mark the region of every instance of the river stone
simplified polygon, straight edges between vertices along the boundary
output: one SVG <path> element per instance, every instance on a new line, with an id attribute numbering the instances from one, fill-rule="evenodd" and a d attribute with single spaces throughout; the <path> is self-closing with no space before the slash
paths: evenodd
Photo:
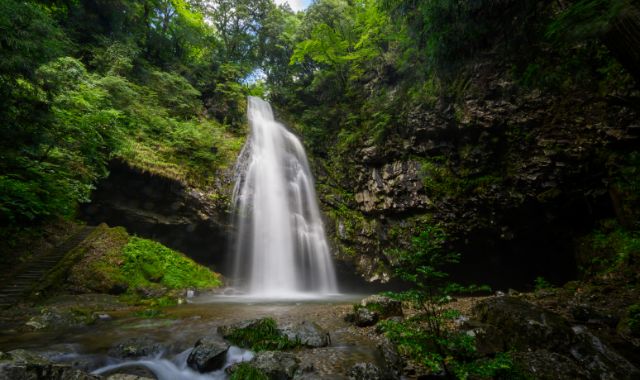
<path id="1" fill-rule="evenodd" d="M 207 372 L 222 368 L 225 362 L 227 352 L 229 348 L 229 344 L 223 340 L 218 336 L 207 336 L 198 340 L 187 359 L 187 364 L 192 368 L 201 372 Z"/>
<path id="2" fill-rule="evenodd" d="M 315 348 L 328 346 L 330 342 L 330 337 L 328 332 L 314 322 L 304 321 L 297 323 L 289 324 L 279 329 L 280 333 L 286 336 L 290 341 L 299 341 L 302 345 Z"/>
<path id="3" fill-rule="evenodd" d="M 292 379 L 299 367 L 300 361 L 296 356 L 290 353 L 275 351 L 265 351 L 257 354 L 250 362 L 251 366 L 256 368 L 269 377 L 270 380 L 285 380 Z"/>
<path id="4" fill-rule="evenodd" d="M 375 365 L 371 363 L 356 363 L 348 372 L 348 378 L 351 380 L 381 380 L 386 379 L 381 369 Z"/>
<path id="5" fill-rule="evenodd" d="M 128 358 L 145 357 L 160 354 L 163 349 L 161 345 L 147 337 L 132 337 L 116 344 L 116 345 L 109 350 L 109 355 L 118 358 Z"/>
<path id="6" fill-rule="evenodd" d="M 18 349 L 5 353 L 0 351 L 0 380 L 32 380 L 39 379 L 62 380 L 96 380 L 101 377 L 91 375 L 78 369 L 74 369 L 70 365 L 66 364 L 55 363 L 37 354 L 22 349 Z"/>
<path id="7" fill-rule="evenodd" d="M 372 295 L 361 300 L 360 305 L 378 313 L 378 314 L 381 319 L 385 319 L 391 317 L 398 316 L 403 317 L 402 303 L 400 301 L 392 299 L 388 297 L 379 295 Z"/>
<path id="8" fill-rule="evenodd" d="M 354 324 L 359 327 L 373 326 L 378 322 L 379 316 L 376 312 L 372 311 L 365 307 L 359 307 L 355 312 L 353 318 Z"/>

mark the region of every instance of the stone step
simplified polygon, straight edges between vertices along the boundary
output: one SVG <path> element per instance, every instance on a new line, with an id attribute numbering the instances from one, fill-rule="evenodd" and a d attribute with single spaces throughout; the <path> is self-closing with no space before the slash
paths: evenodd
<path id="1" fill-rule="evenodd" d="M 26 270 L 22 271 L 15 276 L 5 281 L 7 285 L 4 289 L 0 289 L 0 308 L 5 308 L 17 302 L 20 297 L 32 289 L 35 284 L 40 280 L 63 259 L 65 255 L 88 237 L 95 227 L 86 226 L 77 233 L 55 248 L 43 257 L 36 258 Z"/>

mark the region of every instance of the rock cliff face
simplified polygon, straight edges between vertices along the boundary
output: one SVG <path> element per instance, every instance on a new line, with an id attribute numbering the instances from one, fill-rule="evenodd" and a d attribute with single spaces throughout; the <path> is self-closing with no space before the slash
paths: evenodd
<path id="1" fill-rule="evenodd" d="M 221 178 L 220 193 L 211 193 L 189 188 L 177 181 L 140 171 L 120 161 L 115 161 L 110 164 L 110 175 L 99 183 L 92 195 L 92 201 L 81 208 L 79 216 L 90 224 L 106 223 L 112 226 L 124 226 L 130 233 L 158 241 L 189 256 L 201 264 L 210 265 L 220 270 L 226 269 L 228 251 L 227 246 L 231 228 L 225 191 L 230 191 L 230 179 Z"/>
<path id="2" fill-rule="evenodd" d="M 388 279 L 391 258 L 387 253 L 392 247 L 405 246 L 424 223 L 437 223 L 445 227 L 451 238 L 451 248 L 462 253 L 463 261 L 458 270 L 469 280 L 500 286 L 530 285 L 537 275 L 561 282 L 573 275 L 573 239 L 593 229 L 596 220 L 609 217 L 625 218 L 617 204 L 614 178 L 627 153 L 636 147 L 640 129 L 637 105 L 630 96 L 601 96 L 583 93 L 544 93 L 539 90 L 524 89 L 506 78 L 505 70 L 487 65 L 477 65 L 472 70 L 464 91 L 457 101 L 443 99 L 413 107 L 379 142 L 365 140 L 356 151 L 337 158 L 319 158 L 315 160 L 321 199 L 328 215 L 339 257 L 353 261 L 363 276 L 371 281 Z M 335 164 L 340 160 L 345 161 L 339 170 Z"/>

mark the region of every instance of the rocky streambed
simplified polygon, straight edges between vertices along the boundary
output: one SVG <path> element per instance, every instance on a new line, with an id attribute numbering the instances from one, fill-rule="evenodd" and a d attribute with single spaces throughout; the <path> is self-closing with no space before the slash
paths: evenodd
<path id="1" fill-rule="evenodd" d="M 94 300 L 93 318 L 83 323 L 77 319 L 65 319 L 63 310 L 69 310 L 69 298 L 58 299 L 34 309 L 20 308 L 1 312 L 0 349 L 0 379 L 279 379 L 410 379 L 447 378 L 447 373 L 433 371 L 411 358 L 399 343 L 390 341 L 380 329 L 380 321 L 386 319 L 399 322 L 413 318 L 416 312 L 405 304 L 378 296 L 342 296 L 331 299 L 283 300 L 270 301 L 214 295 L 201 295 L 190 299 L 186 304 L 158 309 L 154 312 L 136 310 L 100 299 Z M 474 358 L 481 361 L 508 354 L 515 374 L 525 379 L 640 379 L 637 354 L 638 338 L 625 309 L 608 307 L 636 296 L 635 288 L 614 294 L 603 292 L 601 287 L 570 284 L 566 288 L 547 289 L 527 294 L 499 292 L 490 296 L 454 299 L 448 306 L 461 312 L 452 323 L 452 329 L 473 338 Z M 83 296 L 82 305 L 90 304 L 88 296 Z"/>
<path id="2" fill-rule="evenodd" d="M 135 311 L 122 305 L 102 303 L 109 310 L 101 311 L 87 324 L 70 317 L 70 313 L 61 312 L 63 300 L 35 309 L 23 309 L 24 318 L 19 318 L 13 310 L 4 312 L 4 328 L 0 336 L 0 378 L 15 379 L 39 378 L 74 379 L 92 378 L 129 379 L 141 378 L 178 379 L 227 379 L 231 370 L 220 371 L 236 362 L 250 360 L 272 378 L 317 378 L 346 379 L 351 368 L 359 364 L 366 370 L 366 363 L 384 368 L 384 359 L 379 348 L 381 335 L 364 331 L 345 321 L 345 317 L 353 308 L 352 304 L 362 297 L 342 297 L 331 300 L 282 301 L 260 302 L 225 298 L 214 301 L 209 297 L 195 297 L 187 304 L 164 308 L 155 315 L 145 315 L 145 311 Z M 224 337 L 231 331 L 254 321 L 260 321 L 266 318 L 272 319 L 281 333 L 297 344 L 290 349 L 255 352 L 238 347 Z M 35 317 L 26 317 L 25 313 L 34 313 Z"/>

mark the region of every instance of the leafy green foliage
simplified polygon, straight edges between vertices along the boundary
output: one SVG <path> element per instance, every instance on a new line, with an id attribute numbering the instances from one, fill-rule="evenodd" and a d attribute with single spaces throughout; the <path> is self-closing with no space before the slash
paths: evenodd
<path id="1" fill-rule="evenodd" d="M 637 303 L 632 305 L 627 309 L 628 325 L 632 333 L 636 335 L 640 336 L 640 304 Z"/>
<path id="2" fill-rule="evenodd" d="M 464 333 L 449 331 L 443 334 L 436 334 L 425 326 L 424 316 L 419 315 L 400 322 L 392 320 L 386 320 L 379 323 L 380 327 L 391 340 L 397 344 L 402 355 L 409 358 L 433 373 L 441 373 L 445 370 L 456 379 L 479 378 L 502 378 L 517 379 L 518 375 L 513 362 L 509 353 L 499 353 L 493 357 L 483 358 L 477 354 L 475 346 L 475 338 Z"/>
<path id="3" fill-rule="evenodd" d="M 581 0 L 575 2 L 562 11 L 560 15 L 550 23 L 547 32 L 548 37 L 554 40 L 566 42 L 570 41 L 574 42 L 600 36 L 607 32 L 615 18 L 624 10 L 631 7 L 632 2 L 628 0 Z"/>
<path id="4" fill-rule="evenodd" d="M 3 58 L 0 64 L 0 103 L 4 104 L 0 111 L 0 222 L 3 240 L 18 230 L 61 216 L 72 217 L 78 203 L 88 201 L 94 183 L 105 175 L 108 161 L 116 157 L 142 169 L 177 179 L 202 188 L 209 188 L 214 181 L 213 175 L 217 169 L 228 167 L 235 158 L 244 140 L 230 132 L 230 127 L 243 134 L 245 98 L 251 87 L 241 82 L 258 63 L 258 42 L 254 37 L 268 11 L 276 9 L 271 1 L 263 1 L 259 6 L 245 1 L 248 10 L 235 19 L 242 24 L 250 17 L 255 28 L 249 31 L 252 40 L 245 47 L 253 58 L 238 54 L 222 59 L 216 52 L 223 37 L 237 38 L 234 30 L 220 31 L 204 20 L 208 14 L 201 4 L 182 0 L 118 0 L 105 2 L 9 1 L 0 3 L 0 46 Z"/>
<path id="5" fill-rule="evenodd" d="M 615 220 L 608 220 L 603 222 L 599 229 L 596 230 L 582 240 L 577 256 L 579 268 L 583 275 L 595 275 L 609 273 L 615 273 L 633 275 L 637 272 L 640 255 L 640 232 L 621 227 Z"/>
<path id="6" fill-rule="evenodd" d="M 249 326 L 244 328 L 235 329 L 229 336 L 225 336 L 229 341 L 241 347 L 249 348 L 254 351 L 277 350 L 283 350 L 293 348 L 300 346 L 300 342 L 288 340 L 288 337 L 279 332 L 276 321 L 271 318 L 264 318 Z"/>
<path id="7" fill-rule="evenodd" d="M 534 282 L 534 288 L 536 291 L 548 289 L 553 288 L 553 285 L 547 281 L 544 277 L 537 277 Z"/>
<path id="8" fill-rule="evenodd" d="M 407 250 L 395 249 L 388 253 L 394 260 L 394 265 L 398 276 L 412 285 L 412 289 L 398 293 L 387 293 L 392 297 L 411 302 L 421 313 L 402 322 L 387 321 L 383 323 L 382 327 L 389 337 L 399 345 L 406 355 L 417 361 L 432 372 L 447 372 L 463 378 L 485 372 L 494 375 L 503 369 L 508 370 L 512 367 L 508 359 L 502 364 L 488 360 L 478 361 L 473 337 L 451 328 L 451 320 L 459 314 L 446 306 L 452 300 L 451 295 L 488 289 L 486 287 L 464 286 L 449 281 L 444 267 L 457 263 L 460 255 L 447 250 L 447 238 L 445 232 L 437 226 L 426 225 L 421 233 L 413 239 L 411 248 Z M 491 372 L 488 368 L 494 368 L 496 372 Z"/>

